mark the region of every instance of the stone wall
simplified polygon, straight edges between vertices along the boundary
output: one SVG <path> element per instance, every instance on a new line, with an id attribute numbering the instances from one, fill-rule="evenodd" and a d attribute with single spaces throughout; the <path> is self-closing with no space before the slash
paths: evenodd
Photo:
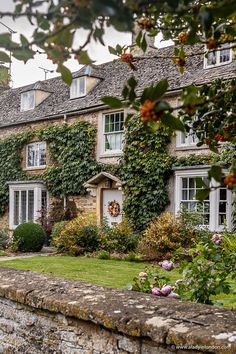
<path id="1" fill-rule="evenodd" d="M 235 312 L 219 308 L 164 298 L 159 299 L 153 296 L 129 291 L 106 288 L 52 277 L 44 275 L 1 267 L 0 273 L 0 353 L 9 354 L 13 353 L 36 354 L 42 353 L 69 354 L 168 354 L 175 353 L 179 354 L 222 353 L 232 354 L 236 352 L 236 319 Z"/>

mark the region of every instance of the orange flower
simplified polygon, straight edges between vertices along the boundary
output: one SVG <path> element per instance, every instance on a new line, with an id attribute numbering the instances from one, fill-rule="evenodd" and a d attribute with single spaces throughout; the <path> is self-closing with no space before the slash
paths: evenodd
<path id="1" fill-rule="evenodd" d="M 225 140 L 223 135 L 221 133 L 217 133 L 215 136 L 216 141 L 221 142 L 223 142 Z"/>
<path id="2" fill-rule="evenodd" d="M 234 189 L 232 188 L 236 188 L 236 174 L 235 176 L 234 172 L 230 172 L 224 179 L 224 184 L 228 186 L 228 187 Z"/>

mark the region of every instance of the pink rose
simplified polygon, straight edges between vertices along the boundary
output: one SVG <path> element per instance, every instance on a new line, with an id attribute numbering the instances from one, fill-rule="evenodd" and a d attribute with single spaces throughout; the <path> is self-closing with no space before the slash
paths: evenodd
<path id="1" fill-rule="evenodd" d="M 172 290 L 172 286 L 168 285 L 164 286 L 161 290 L 161 292 L 164 296 L 168 296 L 171 292 Z"/>
<path id="2" fill-rule="evenodd" d="M 163 295 L 160 289 L 156 287 L 152 288 L 152 294 L 156 296 L 162 296 Z"/>

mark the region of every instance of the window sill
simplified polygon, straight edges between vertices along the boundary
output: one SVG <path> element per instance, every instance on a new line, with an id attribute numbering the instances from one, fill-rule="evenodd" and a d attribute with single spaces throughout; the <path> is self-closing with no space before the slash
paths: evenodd
<path id="1" fill-rule="evenodd" d="M 105 158 L 114 157 L 118 157 L 122 156 L 122 151 L 118 152 L 120 151 L 117 152 L 113 151 L 115 152 L 104 153 L 99 155 L 100 158 Z"/>
<path id="2" fill-rule="evenodd" d="M 185 145 L 187 146 L 178 146 L 174 149 L 177 151 L 190 150 L 205 150 L 210 148 L 206 145 L 201 146 L 197 147 L 198 146 Z"/>
<path id="3" fill-rule="evenodd" d="M 23 171 L 27 171 L 38 170 L 43 170 L 47 168 L 47 165 L 43 165 L 45 166 L 39 166 L 27 167 L 23 169 Z"/>

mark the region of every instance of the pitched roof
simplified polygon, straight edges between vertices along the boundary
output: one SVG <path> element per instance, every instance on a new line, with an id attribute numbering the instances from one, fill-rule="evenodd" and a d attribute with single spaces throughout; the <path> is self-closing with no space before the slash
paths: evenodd
<path id="1" fill-rule="evenodd" d="M 127 79 L 133 75 L 139 80 L 138 89 L 141 90 L 146 86 L 159 81 L 164 78 L 168 79 L 170 91 L 179 89 L 187 85 L 194 83 L 199 85 L 203 83 L 209 82 L 217 78 L 229 79 L 236 76 L 236 59 L 229 64 L 207 69 L 203 69 L 203 55 L 194 55 L 187 58 L 185 73 L 181 75 L 177 67 L 169 57 L 173 56 L 173 46 L 171 46 L 151 52 L 141 60 L 135 61 L 136 71 L 131 70 L 127 64 L 119 62 L 110 62 L 99 65 L 85 66 L 80 70 L 73 74 L 74 77 L 82 76 L 89 73 L 91 77 L 96 77 L 101 79 L 100 83 L 85 96 L 71 100 L 69 96 L 69 88 L 59 77 L 51 79 L 38 83 L 14 89 L 7 90 L 0 95 L 0 127 L 16 124 L 20 124 L 39 120 L 48 119 L 60 115 L 77 111 L 82 111 L 93 107 L 98 109 L 103 105 L 100 99 L 104 96 L 111 95 L 121 97 L 121 92 Z M 51 93 L 44 101 L 32 110 L 21 112 L 20 105 L 21 93 L 33 89 L 40 89 Z M 199 52 L 199 47 L 192 47 L 188 50 L 193 53 Z M 165 57 L 162 59 L 158 59 L 153 57 L 154 55 Z"/>

